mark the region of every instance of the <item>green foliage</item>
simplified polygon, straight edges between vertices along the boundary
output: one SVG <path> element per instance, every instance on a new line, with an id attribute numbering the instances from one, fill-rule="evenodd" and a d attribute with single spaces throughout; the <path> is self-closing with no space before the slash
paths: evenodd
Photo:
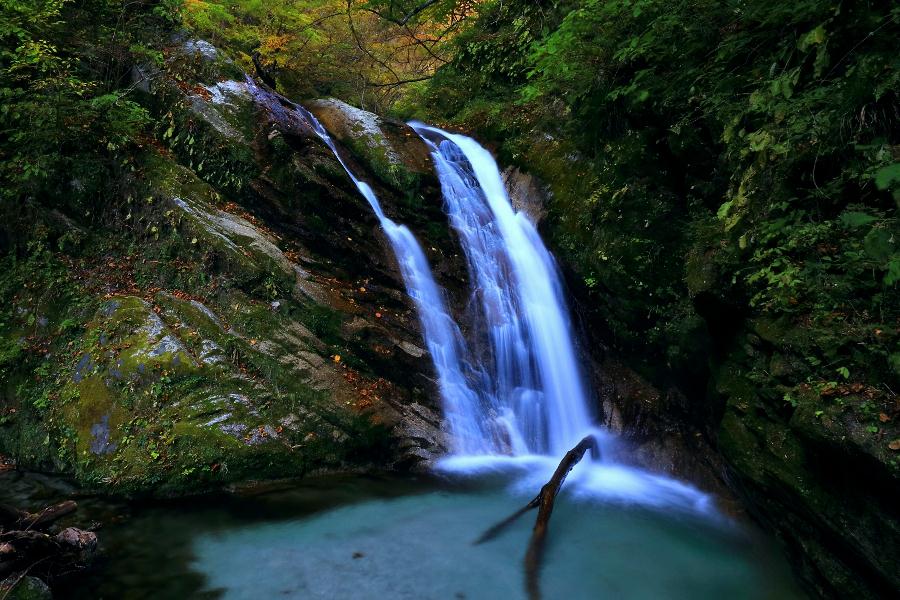
<path id="1" fill-rule="evenodd" d="M 1 0 L 0 9 L 0 161 L 5 164 L 0 174 L 3 204 L 19 204 L 27 198 L 86 209 L 108 185 L 112 174 L 131 164 L 128 152 L 149 121 L 148 112 L 133 100 L 127 72 L 133 61 L 147 57 L 147 49 L 133 40 L 150 37 L 147 30 L 163 25 L 177 7 L 171 0 L 162 3 L 142 2 L 126 6 L 113 0 Z"/>
<path id="2" fill-rule="evenodd" d="M 505 160 L 519 163 L 545 178 L 554 192 L 548 228 L 557 249 L 579 272 L 596 309 L 595 322 L 608 328 L 614 341 L 652 366 L 661 360 L 678 370 L 672 348 L 683 356 L 690 346 L 701 349 L 703 334 L 685 339 L 698 312 L 712 325 L 712 336 L 727 345 L 730 328 L 716 327 L 719 318 L 739 328 L 741 316 L 781 319 L 803 332 L 799 346 L 821 363 L 791 377 L 833 378 L 824 366 L 842 359 L 853 376 L 877 381 L 895 377 L 889 363 L 900 312 L 900 223 L 896 213 L 900 195 L 900 114 L 900 61 L 895 42 L 900 24 L 900 8 L 889 2 L 868 3 L 676 0 L 562 0 L 538 3 L 515 1 L 487 3 L 474 26 L 458 39 L 455 61 L 439 71 L 421 100 L 443 116 L 496 139 Z"/>
<path id="3" fill-rule="evenodd" d="M 382 111 L 403 99 L 409 86 L 414 86 L 427 79 L 437 66 L 444 63 L 448 43 L 467 21 L 465 17 L 478 2 L 474 0 L 440 0 L 436 2 L 387 2 L 380 0 L 200 0 L 187 3 L 183 23 L 199 36 L 229 51 L 250 74 L 260 66 L 282 91 L 293 97 L 336 96 L 367 110 Z"/>

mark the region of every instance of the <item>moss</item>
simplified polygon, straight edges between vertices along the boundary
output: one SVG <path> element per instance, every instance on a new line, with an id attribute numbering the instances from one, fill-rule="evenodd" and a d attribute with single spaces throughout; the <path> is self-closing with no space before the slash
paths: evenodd
<path id="1" fill-rule="evenodd" d="M 275 359 L 257 350 L 249 341 L 248 332 L 270 338 L 286 317 L 244 297 L 245 307 L 226 312 L 228 321 L 242 332 L 240 337 L 226 330 L 221 318 L 204 305 L 159 293 L 159 313 L 141 298 L 123 296 L 108 298 L 82 328 L 65 360 L 70 362 L 43 386 L 25 385 L 26 397 L 50 399 L 41 413 L 34 405 L 22 407 L 0 429 L 0 447 L 21 459 L 22 466 L 51 464 L 74 473 L 82 483 L 120 493 L 135 492 L 178 493 L 251 477 L 279 477 L 301 474 L 312 467 L 339 466 L 355 449 L 336 442 L 331 431 L 347 432 L 355 439 L 374 440 L 366 420 L 358 421 L 334 407 L 324 394 L 299 381 Z M 193 356 L 204 340 L 214 341 L 224 348 L 239 349 L 240 364 L 225 358 L 214 364 L 203 363 Z M 273 425 L 293 410 L 307 415 L 298 429 L 276 433 Z"/>
<path id="2" fill-rule="evenodd" d="M 715 260 L 715 254 L 711 251 L 702 251 L 694 247 L 688 254 L 685 266 L 685 282 L 689 294 L 693 297 L 701 293 L 713 291 L 715 286 L 718 282 L 718 266 Z"/>
<path id="3" fill-rule="evenodd" d="M 359 135 L 363 132 L 360 127 L 356 126 L 358 135 L 344 136 L 341 141 L 376 177 L 386 184 L 397 190 L 414 190 L 420 187 L 421 176 L 408 168 L 400 161 L 386 139 L 375 139 L 366 135 Z"/>
<path id="4" fill-rule="evenodd" d="M 199 89 L 185 93 L 171 80 L 165 80 L 150 101 L 158 117 L 157 128 L 158 137 L 166 144 L 182 164 L 210 183 L 238 198 L 248 192 L 249 183 L 261 172 L 250 144 L 255 137 L 259 127 L 255 105 L 249 97 L 234 104 L 215 105 L 203 98 L 209 94 L 209 90 Z M 192 76 L 188 81 L 197 81 Z"/>
<path id="5" fill-rule="evenodd" d="M 753 331 L 762 339 L 772 344 L 782 344 L 787 336 L 790 325 L 783 319 L 779 320 L 768 318 L 757 318 L 750 325 Z"/>
<path id="6" fill-rule="evenodd" d="M 148 230 L 166 228 L 172 238 L 173 250 L 179 261 L 193 261 L 206 265 L 213 271 L 227 272 L 229 284 L 252 291 L 261 289 L 269 293 L 278 290 L 290 290 L 293 286 L 295 275 L 290 263 L 268 234 L 242 218 L 224 212 L 217 208 L 223 201 L 217 191 L 190 171 L 159 154 L 148 154 L 144 160 L 144 185 L 147 197 L 163 205 L 153 218 L 159 225 L 149 224 Z M 151 247 L 158 249 L 167 242 L 153 235 Z"/>

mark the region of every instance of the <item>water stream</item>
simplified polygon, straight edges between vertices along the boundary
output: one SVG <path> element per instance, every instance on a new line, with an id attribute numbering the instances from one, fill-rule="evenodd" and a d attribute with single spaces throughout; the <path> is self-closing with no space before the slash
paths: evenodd
<path id="1" fill-rule="evenodd" d="M 437 466 L 442 473 L 471 478 L 512 475 L 511 487 L 535 490 L 551 476 L 557 459 L 589 432 L 594 434 L 604 448 L 615 441 L 592 425 L 588 397 L 580 370 L 557 266 L 528 217 L 513 210 L 494 157 L 473 139 L 419 123 L 410 124 L 431 150 L 450 224 L 457 233 L 466 256 L 473 300 L 470 304 L 476 339 L 466 340 L 448 308 L 443 290 L 436 283 L 424 252 L 409 228 L 387 217 L 372 187 L 353 172 L 328 132 L 309 110 L 278 97 L 247 79 L 252 93 L 273 110 L 287 112 L 281 120 L 301 119 L 327 145 L 374 212 L 390 242 L 407 291 L 416 307 L 425 342 L 434 363 L 453 452 Z M 711 512 L 711 498 L 688 485 L 609 461 L 584 461 L 575 468 L 568 483 L 576 495 L 623 503 Z M 476 355 L 470 347 L 486 348 Z"/>
<path id="2" fill-rule="evenodd" d="M 419 123 L 410 124 L 431 148 L 450 222 L 462 242 L 472 283 L 473 307 L 480 309 L 475 318 L 488 342 L 490 353 L 479 362 L 488 367 L 480 387 L 480 404 L 465 408 L 464 428 L 452 432 L 454 439 L 463 440 L 461 454 L 563 454 L 591 429 L 588 403 L 573 343 L 559 276 L 554 261 L 527 215 L 513 210 L 494 157 L 474 140 Z M 499 436 L 494 425 L 499 424 L 504 430 Z"/>
<path id="3" fill-rule="evenodd" d="M 453 449 L 429 479 L 380 479 L 360 476 L 305 480 L 282 490 L 144 505 L 100 499 L 83 501 L 77 519 L 102 521 L 103 568 L 88 572 L 62 593 L 62 598 L 389 598 L 524 598 L 521 561 L 530 529 L 528 518 L 518 522 L 501 538 L 476 547 L 470 544 L 483 530 L 529 500 L 552 473 L 561 454 L 591 431 L 607 446 L 615 442 L 591 424 L 590 393 L 583 383 L 557 267 L 531 222 L 512 208 L 493 157 L 472 139 L 420 124 L 412 124 L 431 150 L 450 222 L 465 251 L 471 283 L 473 338 L 465 339 L 413 233 L 386 215 L 373 189 L 353 172 L 330 135 L 309 111 L 247 81 L 251 92 L 285 120 L 309 126 L 331 150 L 372 209 L 394 252 L 406 289 L 416 308 L 426 345 L 433 360 Z M 557 504 L 541 582 L 547 598 L 732 598 L 749 600 L 800 597 L 777 551 L 717 514 L 708 496 L 685 483 L 608 460 L 582 461 L 571 474 Z M 51 485 L 45 480 L 0 473 L 0 502 L 46 504 L 54 495 L 72 492 L 55 488 L 42 496 L 29 488 Z"/>

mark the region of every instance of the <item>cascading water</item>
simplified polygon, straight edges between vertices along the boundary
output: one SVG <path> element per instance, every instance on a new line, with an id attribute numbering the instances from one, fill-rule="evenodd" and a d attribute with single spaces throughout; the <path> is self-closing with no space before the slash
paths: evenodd
<path id="1" fill-rule="evenodd" d="M 489 341 L 490 355 L 484 362 L 491 366 L 482 395 L 490 414 L 483 414 L 477 424 L 487 417 L 505 425 L 513 454 L 561 454 L 574 445 L 591 427 L 588 405 L 575 352 L 556 265 L 529 219 L 513 210 L 495 161 L 491 154 L 472 139 L 418 123 L 410 123 L 431 149 L 451 224 L 461 238 L 473 286 L 473 305 L 481 309 L 476 321 L 483 323 Z M 481 435 L 481 449 L 495 453 L 505 450 L 496 435 L 485 440 L 483 428 L 473 427 L 454 435 L 469 438 Z"/>
<path id="2" fill-rule="evenodd" d="M 438 376 L 438 384 L 445 409 L 445 416 L 452 432 L 466 430 L 475 416 L 472 411 L 478 404 L 478 396 L 467 383 L 463 360 L 467 354 L 464 340 L 456 323 L 450 315 L 442 291 L 434 280 L 425 254 L 410 230 L 386 216 L 373 189 L 353 173 L 339 152 L 334 141 L 316 117 L 306 109 L 260 87 L 248 77 L 247 84 L 252 94 L 280 120 L 292 123 L 294 115 L 298 115 L 330 149 L 378 218 L 381 226 L 391 243 L 407 292 L 415 303 L 425 340 Z M 475 453 L 479 448 L 460 446 L 460 450 Z"/>
<path id="3" fill-rule="evenodd" d="M 550 477 L 559 457 L 588 433 L 593 433 L 604 443 L 606 436 L 592 427 L 588 399 L 578 364 L 557 266 L 527 215 L 514 211 L 493 156 L 473 139 L 415 122 L 411 125 L 430 148 L 450 221 L 460 239 L 466 256 L 472 288 L 473 321 L 482 324 L 481 333 L 487 337 L 487 353 L 479 357 L 485 371 L 476 392 L 466 399 L 479 403 L 461 411 L 472 416 L 451 423 L 453 437 L 465 441 L 454 456 L 442 462 L 441 469 L 459 474 L 479 475 L 484 472 L 511 472 L 518 478 L 513 487 L 529 495 Z M 709 497 L 677 481 L 611 462 L 591 463 L 584 461 L 575 468 L 569 481 L 576 497 L 666 507 L 674 506 L 707 512 Z"/>
<path id="4" fill-rule="evenodd" d="M 531 496 L 553 471 L 558 457 L 576 443 L 580 437 L 592 431 L 586 393 L 581 378 L 556 265 L 529 219 L 513 210 L 492 155 L 473 140 L 418 123 L 411 124 L 431 148 L 451 225 L 458 233 L 466 255 L 473 288 L 473 321 L 483 326 L 487 351 L 473 355 L 448 309 L 442 291 L 433 278 L 427 258 L 410 230 L 386 216 L 372 188 L 353 173 L 326 130 L 308 110 L 256 85 L 249 77 L 247 88 L 283 126 L 309 126 L 330 149 L 370 205 L 391 244 L 408 293 L 415 304 L 425 340 L 438 376 L 438 385 L 453 445 L 453 454 L 440 466 L 445 471 L 477 476 L 484 471 L 518 474 L 514 487 Z M 568 478 L 575 496 L 660 507 L 677 506 L 706 512 L 709 497 L 680 482 L 610 462 L 588 464 L 582 461 Z"/>

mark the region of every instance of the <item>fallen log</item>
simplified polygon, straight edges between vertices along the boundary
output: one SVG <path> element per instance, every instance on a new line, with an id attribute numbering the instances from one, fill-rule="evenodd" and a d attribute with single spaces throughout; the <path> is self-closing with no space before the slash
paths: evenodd
<path id="1" fill-rule="evenodd" d="M 480 544 L 496 537 L 520 517 L 531 509 L 539 508 L 538 515 L 532 533 L 524 562 L 526 581 L 526 590 L 531 600 L 537 600 L 541 598 L 539 583 L 539 574 L 548 527 L 556 496 L 570 471 L 583 457 L 589 449 L 594 460 L 600 458 L 599 444 L 593 434 L 584 438 L 573 448 L 565 454 L 551 478 L 541 489 L 537 496 L 516 512 L 486 530 L 474 543 Z"/>
<path id="2" fill-rule="evenodd" d="M 42 529 L 50 525 L 59 519 L 76 511 L 78 505 L 73 501 L 64 501 L 47 507 L 36 513 L 31 513 L 6 505 L 0 504 L 0 529 L 18 529 L 22 530 L 35 529 Z"/>
<path id="3" fill-rule="evenodd" d="M 88 565 L 93 558 L 97 548 L 97 538 L 95 533 L 72 528 L 68 528 L 55 535 L 32 530 L 17 530 L 0 533 L 0 578 L 10 573 L 26 571 L 35 571 L 35 566 L 40 565 L 41 574 L 53 574 L 81 569 Z"/>

